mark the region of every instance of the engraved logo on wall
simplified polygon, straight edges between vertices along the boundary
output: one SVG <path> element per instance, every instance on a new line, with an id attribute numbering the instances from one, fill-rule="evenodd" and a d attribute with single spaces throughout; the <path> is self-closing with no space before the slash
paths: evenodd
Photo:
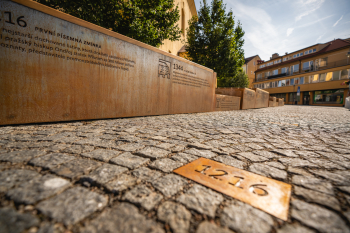
<path id="1" fill-rule="evenodd" d="M 216 108 L 220 108 L 220 103 L 221 99 L 220 98 L 216 98 Z"/>
<path id="2" fill-rule="evenodd" d="M 159 60 L 158 73 L 158 77 L 166 78 L 170 79 L 170 71 L 171 63 L 167 61 L 160 59 Z"/>

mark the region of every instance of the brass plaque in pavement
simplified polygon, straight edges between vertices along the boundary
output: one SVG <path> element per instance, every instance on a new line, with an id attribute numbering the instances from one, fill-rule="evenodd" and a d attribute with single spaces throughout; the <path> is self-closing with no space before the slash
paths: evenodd
<path id="1" fill-rule="evenodd" d="M 242 201 L 281 219 L 286 221 L 288 217 L 289 204 L 291 193 L 291 185 L 282 182 L 258 175 L 230 166 L 225 165 L 221 163 L 204 158 L 200 158 L 173 171 L 176 173 L 222 193 Z"/>

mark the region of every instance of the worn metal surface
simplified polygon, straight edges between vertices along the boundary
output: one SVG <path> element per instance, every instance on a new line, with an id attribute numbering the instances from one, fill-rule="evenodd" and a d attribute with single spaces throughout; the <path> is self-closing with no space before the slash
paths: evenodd
<path id="1" fill-rule="evenodd" d="M 186 165 L 173 171 L 176 173 L 204 185 L 217 191 L 242 201 L 268 213 L 285 221 L 288 219 L 288 212 L 291 193 L 291 185 L 255 174 L 204 158 L 200 158 Z"/>
<path id="2" fill-rule="evenodd" d="M 216 111 L 225 111 L 236 110 L 240 110 L 240 97 L 224 95 L 220 95 L 216 94 L 216 99 L 214 109 Z"/>
<path id="3" fill-rule="evenodd" d="M 256 94 L 255 103 L 255 108 L 264 108 L 269 107 L 269 92 L 263 90 L 258 88 L 254 88 Z"/>
<path id="4" fill-rule="evenodd" d="M 207 68 L 170 54 L 129 38 L 47 7 L 32 1 L 14 0 L 19 3 L 0 0 L 0 7 L 1 11 L 0 18 L 1 35 L 0 41 L 0 125 L 26 123 L 109 118 L 201 112 L 207 112 L 212 111 L 215 100 L 215 89 L 216 81 L 213 71 Z"/>
<path id="5" fill-rule="evenodd" d="M 278 98 L 278 106 L 284 106 L 284 99 L 282 98 Z"/>
<path id="6" fill-rule="evenodd" d="M 255 98 L 256 96 L 255 91 L 247 88 L 217 88 L 215 91 L 216 94 L 220 94 L 234 96 L 241 97 L 241 105 L 240 103 L 241 109 L 248 109 L 255 108 Z"/>
<path id="7" fill-rule="evenodd" d="M 241 108 L 242 110 L 246 109 L 250 109 L 255 108 L 255 103 L 256 95 L 255 91 L 247 88 L 242 88 L 242 93 Z"/>

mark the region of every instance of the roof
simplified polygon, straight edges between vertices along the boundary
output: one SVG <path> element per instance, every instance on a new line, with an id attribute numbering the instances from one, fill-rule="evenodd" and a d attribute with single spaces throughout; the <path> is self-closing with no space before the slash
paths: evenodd
<path id="1" fill-rule="evenodd" d="M 179 53 L 185 53 L 186 51 L 186 47 L 187 46 L 183 45 L 178 52 Z"/>
<path id="2" fill-rule="evenodd" d="M 245 58 L 245 63 L 243 64 L 246 64 L 256 57 L 258 56 L 259 58 L 259 55 L 255 55 L 247 58 Z"/>
<path id="3" fill-rule="evenodd" d="M 194 0 L 188 0 L 188 3 L 193 17 L 194 16 L 198 16 L 197 13 L 197 12 Z"/>
<path id="4" fill-rule="evenodd" d="M 302 60 L 306 58 L 313 57 L 321 54 L 326 53 L 339 49 L 346 47 L 350 47 L 350 42 L 347 41 L 342 39 L 338 39 L 331 41 L 324 44 L 328 44 L 328 45 L 319 51 L 311 54 L 302 56 L 286 61 L 269 66 L 262 68 L 258 68 L 255 72 L 269 69 L 275 67 L 282 65 L 280 64 L 285 64 L 292 63 L 297 61 Z"/>

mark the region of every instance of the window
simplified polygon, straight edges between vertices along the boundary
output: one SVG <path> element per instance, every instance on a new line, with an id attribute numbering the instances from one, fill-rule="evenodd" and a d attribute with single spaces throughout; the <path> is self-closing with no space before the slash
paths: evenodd
<path id="1" fill-rule="evenodd" d="M 333 74 L 333 80 L 339 80 L 340 78 L 340 71 L 334 71 Z"/>
<path id="2" fill-rule="evenodd" d="M 255 66 L 255 61 L 253 61 L 253 65 Z"/>
<path id="3" fill-rule="evenodd" d="M 303 54 L 303 52 L 301 52 L 300 55 L 301 57 Z"/>
<path id="4" fill-rule="evenodd" d="M 299 78 L 295 78 L 294 81 L 294 85 L 299 85 Z"/>
<path id="5" fill-rule="evenodd" d="M 275 81 L 275 87 L 278 87 L 278 81 Z"/>
<path id="6" fill-rule="evenodd" d="M 300 82 L 298 83 L 303 84 L 304 84 L 304 77 L 300 77 L 299 81 L 300 79 Z"/>
<path id="7" fill-rule="evenodd" d="M 290 85 L 294 85 L 294 79 L 290 79 Z"/>
<path id="8" fill-rule="evenodd" d="M 307 55 L 309 52 L 310 51 L 305 51 L 305 55 Z"/>
<path id="9" fill-rule="evenodd" d="M 334 90 L 316 91 L 314 93 L 314 103 L 324 103 L 339 104 L 343 104 L 344 92 L 343 88 L 339 90 Z"/>
<path id="10" fill-rule="evenodd" d="M 312 52 L 316 52 L 316 48 L 315 50 L 314 48 Z"/>
<path id="11" fill-rule="evenodd" d="M 253 74 L 253 71 L 251 71 L 251 74 Z"/>
<path id="12" fill-rule="evenodd" d="M 293 54 L 293 58 L 296 58 L 297 57 L 296 53 L 294 56 Z"/>
<path id="13" fill-rule="evenodd" d="M 277 69 L 273 71 L 273 75 L 278 75 L 278 69 Z"/>
<path id="14" fill-rule="evenodd" d="M 269 88 L 270 84 L 271 83 L 265 83 L 265 88 Z"/>
<path id="15" fill-rule="evenodd" d="M 312 76 L 305 76 L 304 82 L 305 84 L 309 84 L 311 81 L 310 80 Z"/>
<path id="16" fill-rule="evenodd" d="M 257 80 L 260 80 L 262 77 L 262 73 L 259 73 L 257 76 Z"/>
<path id="17" fill-rule="evenodd" d="M 271 82 L 270 84 L 271 88 L 274 88 L 275 86 L 275 82 Z"/>
<path id="18" fill-rule="evenodd" d="M 304 62 L 303 65 L 303 70 L 312 70 L 313 66 L 313 61 L 307 61 L 309 62 Z"/>
<path id="19" fill-rule="evenodd" d="M 281 82 L 281 86 L 286 86 L 286 80 L 282 80 Z"/>
<path id="20" fill-rule="evenodd" d="M 324 74 L 320 74 L 319 77 L 319 81 L 321 82 L 325 81 L 326 77 L 326 73 L 322 73 Z"/>
<path id="21" fill-rule="evenodd" d="M 301 56 L 299 55 L 301 54 L 297 54 L 297 57 Z"/>
<path id="22" fill-rule="evenodd" d="M 314 75 L 310 77 L 312 77 L 312 83 L 314 83 L 318 82 L 319 75 L 317 74 Z"/>
<path id="23" fill-rule="evenodd" d="M 326 75 L 326 81 L 331 81 L 332 79 L 332 72 L 328 72 Z"/>
<path id="24" fill-rule="evenodd" d="M 284 73 L 288 74 L 288 68 L 286 67 L 281 69 L 281 74 L 285 74 Z"/>
<path id="25" fill-rule="evenodd" d="M 299 71 L 299 64 L 298 64 L 291 66 L 291 74 L 292 74 Z"/>
<path id="26" fill-rule="evenodd" d="M 283 61 L 286 61 L 287 59 L 288 58 L 283 58 Z"/>
<path id="27" fill-rule="evenodd" d="M 286 82 L 286 86 L 289 86 L 290 84 L 290 79 L 285 80 Z"/>
<path id="28" fill-rule="evenodd" d="M 282 81 L 278 81 L 278 87 L 281 87 L 282 85 Z"/>
<path id="29" fill-rule="evenodd" d="M 327 64 L 328 58 L 326 57 L 324 58 L 320 58 L 319 61 L 319 67 L 327 66 Z"/>
<path id="30" fill-rule="evenodd" d="M 349 77 L 349 70 L 345 69 L 346 70 L 342 70 L 341 73 L 341 79 L 348 79 Z"/>
<path id="31" fill-rule="evenodd" d="M 270 72 L 265 72 L 265 77 L 269 77 L 270 76 Z"/>
<path id="32" fill-rule="evenodd" d="M 297 93 L 289 93 L 288 97 L 288 101 L 290 102 L 294 102 L 297 101 Z"/>

